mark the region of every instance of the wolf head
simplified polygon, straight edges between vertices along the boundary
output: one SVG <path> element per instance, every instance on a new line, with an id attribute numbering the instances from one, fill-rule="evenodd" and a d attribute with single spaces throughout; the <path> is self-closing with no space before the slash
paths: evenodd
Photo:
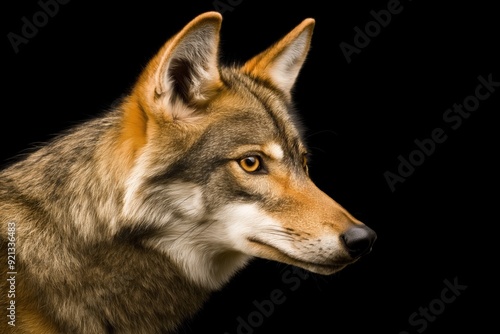
<path id="1" fill-rule="evenodd" d="M 376 237 L 375 233 L 315 186 L 308 175 L 307 158 L 309 153 L 293 108 L 291 91 L 308 52 L 315 20 L 306 19 L 274 45 L 240 66 L 223 67 L 218 61 L 219 33 L 222 19 L 219 13 L 211 12 L 198 16 L 167 42 L 149 63 L 121 108 L 123 112 L 117 163 L 122 166 L 126 183 L 122 214 L 124 223 L 115 229 L 155 230 L 140 242 L 167 254 L 193 281 L 210 288 L 217 288 L 254 256 L 297 266 L 321 274 L 332 274 L 369 252 Z"/>

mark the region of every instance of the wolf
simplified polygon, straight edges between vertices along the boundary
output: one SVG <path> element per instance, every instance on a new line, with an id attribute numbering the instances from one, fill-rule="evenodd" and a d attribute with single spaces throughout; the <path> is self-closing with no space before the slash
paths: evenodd
<path id="1" fill-rule="evenodd" d="M 174 333 L 201 308 L 208 298 L 254 258 L 276 261 L 323 275 L 332 275 L 371 251 L 377 234 L 357 219 L 315 185 L 309 176 L 308 165 L 309 151 L 304 139 L 304 131 L 294 107 L 292 96 L 294 84 L 309 51 L 315 19 L 305 19 L 276 43 L 242 64 L 223 65 L 219 60 L 219 45 L 222 16 L 215 11 L 198 15 L 162 46 L 117 105 L 57 136 L 0 172 L 0 200 L 1 292 L 13 292 L 7 297 L 2 295 L 0 332 L 20 333 Z"/>

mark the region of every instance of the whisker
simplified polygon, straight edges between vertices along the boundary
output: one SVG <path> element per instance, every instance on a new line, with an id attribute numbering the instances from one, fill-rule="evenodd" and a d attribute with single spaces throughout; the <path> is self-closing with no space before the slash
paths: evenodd
<path id="1" fill-rule="evenodd" d="M 330 129 L 326 129 L 328 130 L 324 130 L 316 131 L 307 135 L 306 136 L 307 139 L 317 135 L 328 133 L 326 134 L 335 134 L 333 135 L 338 136 L 340 135 L 336 132 Z"/>

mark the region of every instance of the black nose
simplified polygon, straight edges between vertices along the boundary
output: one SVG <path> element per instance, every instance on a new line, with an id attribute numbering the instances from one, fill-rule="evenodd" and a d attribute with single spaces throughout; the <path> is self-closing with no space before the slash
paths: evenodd
<path id="1" fill-rule="evenodd" d="M 371 229 L 364 225 L 359 225 L 352 227 L 342 234 L 340 237 L 344 244 L 351 257 L 356 258 L 366 254 L 370 252 L 375 241 L 377 237 L 376 233 Z"/>

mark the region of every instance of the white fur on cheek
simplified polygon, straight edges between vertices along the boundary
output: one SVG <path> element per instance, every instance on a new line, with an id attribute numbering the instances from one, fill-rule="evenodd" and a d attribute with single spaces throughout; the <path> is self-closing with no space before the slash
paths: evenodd
<path id="1" fill-rule="evenodd" d="M 154 240 L 148 244 L 170 255 L 192 280 L 206 287 L 213 289 L 219 288 L 232 277 L 236 271 L 246 265 L 252 255 L 247 246 L 249 237 L 257 230 L 265 231 L 276 226 L 275 222 L 259 210 L 256 204 L 228 204 L 211 215 L 203 216 L 206 220 L 196 222 L 187 220 L 179 221 L 171 221 L 160 238 Z M 196 203 L 195 195 L 190 205 L 177 203 L 185 209 Z M 179 189 L 181 195 L 183 190 Z"/>
<path id="2" fill-rule="evenodd" d="M 184 217 L 191 220 L 199 220 L 205 213 L 202 191 L 200 187 L 195 184 L 189 183 L 174 183 L 167 186 L 161 191 L 165 193 L 165 198 L 169 198 L 171 207 L 178 212 Z"/>
<path id="3" fill-rule="evenodd" d="M 249 238 L 261 234 L 277 229 L 281 229 L 281 225 L 276 221 L 267 215 L 254 204 L 231 204 L 220 210 L 217 216 L 217 220 L 224 224 L 228 234 L 228 242 L 230 242 L 229 246 L 240 251 L 247 253 L 248 251 L 247 246 Z"/>

